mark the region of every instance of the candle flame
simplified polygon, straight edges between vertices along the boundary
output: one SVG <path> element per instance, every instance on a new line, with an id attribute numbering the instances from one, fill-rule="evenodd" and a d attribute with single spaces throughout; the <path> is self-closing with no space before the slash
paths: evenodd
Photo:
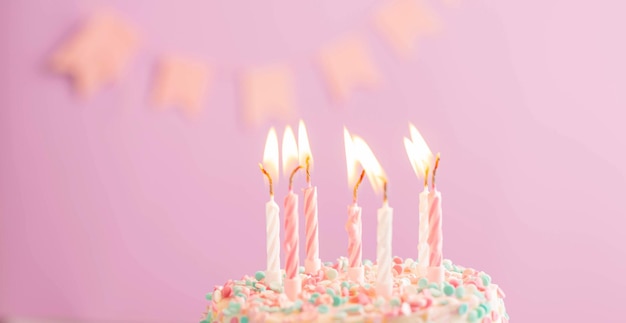
<path id="1" fill-rule="evenodd" d="M 371 184 L 375 192 L 381 192 L 385 193 L 386 189 L 387 179 L 385 173 L 373 152 L 368 145 L 362 138 L 353 135 L 353 145 L 358 159 L 366 173 Z"/>
<path id="2" fill-rule="evenodd" d="M 426 179 L 428 168 L 429 170 L 433 158 L 433 154 L 423 138 L 415 126 L 409 123 L 411 139 L 404 138 L 404 143 L 406 151 L 414 171 L 418 177 Z"/>
<path id="3" fill-rule="evenodd" d="M 282 144 L 282 157 L 283 173 L 288 176 L 293 170 L 293 169 L 299 165 L 298 160 L 298 149 L 294 133 L 291 127 L 287 126 L 284 133 Z"/>
<path id="4" fill-rule="evenodd" d="M 272 127 L 268 132 L 263 157 L 262 167 L 269 176 L 274 184 L 278 181 L 279 175 L 279 165 L 278 167 L 279 159 L 278 140 L 276 130 Z"/>
<path id="5" fill-rule="evenodd" d="M 344 144 L 345 148 L 346 158 L 348 185 L 351 188 L 356 184 L 357 180 L 357 169 L 359 161 L 358 161 L 357 157 L 352 138 L 348 130 L 344 126 Z"/>
<path id="6" fill-rule="evenodd" d="M 308 138 L 307 131 L 304 122 L 300 120 L 298 128 L 298 139 L 299 157 L 299 161 L 300 165 L 304 165 L 306 168 L 307 182 L 310 182 L 310 169 L 313 163 L 313 159 Z"/>

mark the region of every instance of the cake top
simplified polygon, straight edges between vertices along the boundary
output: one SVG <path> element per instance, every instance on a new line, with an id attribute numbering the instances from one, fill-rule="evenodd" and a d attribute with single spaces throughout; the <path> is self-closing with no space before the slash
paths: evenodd
<path id="1" fill-rule="evenodd" d="M 366 318 L 373 320 L 407 317 L 420 317 L 425 320 L 437 320 L 456 321 L 460 319 L 471 322 L 509 321 L 503 305 L 504 294 L 500 288 L 491 282 L 490 276 L 485 273 L 453 264 L 450 260 L 444 260 L 445 278 L 443 283 L 429 283 L 427 279 L 419 274 L 416 261 L 397 257 L 393 258 L 393 296 L 387 299 L 377 295 L 375 286 L 377 266 L 368 260 L 364 260 L 365 279 L 363 284 L 354 283 L 347 280 L 348 259 L 342 257 L 335 263 L 324 263 L 321 270 L 315 275 L 304 274 L 301 266 L 302 292 L 295 301 L 290 301 L 283 292 L 281 284 L 276 283 L 266 286 L 264 271 L 259 271 L 253 277 L 245 276 L 239 280 L 229 280 L 224 286 L 215 286 L 214 291 L 206 296 L 210 303 L 201 323 L 217 321 L 222 322 L 239 322 L 244 323 L 250 321 L 281 321 L 282 317 L 297 321 L 312 321 L 322 316 L 349 322 L 351 317 Z"/>

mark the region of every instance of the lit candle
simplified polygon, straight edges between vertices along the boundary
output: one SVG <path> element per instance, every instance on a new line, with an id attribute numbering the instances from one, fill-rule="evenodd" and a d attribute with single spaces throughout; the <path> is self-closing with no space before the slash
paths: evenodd
<path id="1" fill-rule="evenodd" d="M 353 204 L 348 206 L 348 220 L 346 224 L 346 229 L 348 233 L 348 254 L 349 258 L 348 279 L 362 284 L 364 280 L 364 269 L 362 265 L 362 231 L 361 208 L 357 203 L 357 194 L 358 188 L 364 177 L 365 171 L 363 170 L 358 180 L 355 182 L 358 161 L 355 155 L 352 139 L 347 129 L 344 128 L 344 141 L 345 147 L 349 187 L 353 187 Z"/>
<path id="2" fill-rule="evenodd" d="M 391 297 L 393 284 L 392 263 L 392 230 L 393 210 L 389 205 L 387 197 L 387 181 L 385 173 L 371 150 L 365 141 L 357 137 L 353 137 L 353 143 L 359 160 L 362 166 L 365 170 L 369 180 L 375 191 L 383 191 L 383 206 L 378 210 L 377 237 L 377 273 L 376 286 L 377 294 L 387 298 Z"/>
<path id="3" fill-rule="evenodd" d="M 297 165 L 298 159 L 298 154 L 296 141 L 291 127 L 287 126 L 284 134 L 282 146 L 283 170 L 287 173 L 293 166 L 289 179 L 289 192 L 284 201 L 285 217 L 285 238 L 284 245 L 286 254 L 285 273 L 286 271 L 285 292 L 290 300 L 295 300 L 299 294 L 301 289 L 301 282 L 298 271 L 299 267 L 299 246 L 298 203 L 298 197 L 293 191 L 293 178 L 301 166 Z"/>
<path id="4" fill-rule="evenodd" d="M 440 158 L 439 153 L 436 158 L 435 164 L 432 175 L 432 191 L 428 194 L 429 214 L 429 233 L 428 242 L 430 249 L 430 256 L 428 272 L 428 280 L 434 282 L 442 282 L 444 278 L 444 274 L 442 264 L 443 257 L 442 254 L 442 218 L 441 193 L 436 189 L 435 182 L 435 177 L 438 167 Z"/>
<path id="5" fill-rule="evenodd" d="M 410 123 L 410 131 L 411 139 L 404 138 L 405 148 L 412 166 L 417 176 L 424 178 L 424 188 L 419 197 L 419 239 L 417 248 L 418 250 L 418 264 L 417 268 L 420 275 L 425 276 L 429 265 L 430 257 L 430 248 L 428 242 L 429 223 L 428 218 L 429 217 L 428 208 L 429 203 L 428 200 L 429 192 L 427 179 L 429 171 L 429 166 L 433 156 L 425 141 L 416 128 Z"/>
<path id="6" fill-rule="evenodd" d="M 265 279 L 268 286 L 273 282 L 277 282 L 278 284 L 282 284 L 282 275 L 280 269 L 280 263 L 279 210 L 279 206 L 274 200 L 274 194 L 273 185 L 278 179 L 278 141 L 275 129 L 271 128 L 268 133 L 264 151 L 263 162 L 260 166 L 261 170 L 266 177 L 269 185 L 270 200 L 266 204 L 266 237 L 267 267 Z"/>
<path id="7" fill-rule="evenodd" d="M 317 188 L 311 185 L 310 167 L 312 166 L 313 160 L 306 129 L 303 121 L 300 121 L 298 131 L 298 144 L 300 161 L 300 165 L 305 165 L 307 186 L 304 190 L 304 204 L 305 220 L 306 242 L 305 247 L 306 251 L 305 268 L 305 272 L 312 275 L 317 273 L 321 268 L 321 261 L 319 257 L 318 211 L 317 202 Z"/>

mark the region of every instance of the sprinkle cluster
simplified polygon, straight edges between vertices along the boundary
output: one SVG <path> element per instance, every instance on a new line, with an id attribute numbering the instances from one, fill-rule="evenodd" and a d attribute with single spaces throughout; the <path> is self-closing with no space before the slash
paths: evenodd
<path id="1" fill-rule="evenodd" d="M 361 284 L 348 281 L 346 275 L 349 260 L 342 257 L 335 263 L 324 263 L 320 271 L 315 275 L 303 274 L 304 270 L 300 267 L 300 277 L 302 281 L 302 292 L 297 300 L 292 302 L 285 295 L 280 284 L 265 284 L 265 272 L 259 271 L 253 276 L 245 276 L 238 280 L 230 280 L 222 286 L 215 286 L 213 292 L 205 295 L 209 303 L 200 323 L 224 322 L 239 323 L 289 320 L 294 321 L 315 321 L 322 317 L 343 321 L 353 318 L 363 318 L 367 321 L 386 321 L 405 316 L 418 318 L 424 321 L 443 322 L 455 321 L 480 322 L 485 323 L 508 322 L 503 300 L 505 296 L 501 289 L 491 282 L 491 277 L 485 273 L 455 265 L 449 260 L 444 260 L 445 278 L 443 283 L 430 282 L 418 272 L 417 261 L 395 257 L 393 261 L 393 270 L 394 284 L 392 298 L 386 299 L 377 295 L 375 286 L 377 265 L 364 259 L 365 282 Z"/>

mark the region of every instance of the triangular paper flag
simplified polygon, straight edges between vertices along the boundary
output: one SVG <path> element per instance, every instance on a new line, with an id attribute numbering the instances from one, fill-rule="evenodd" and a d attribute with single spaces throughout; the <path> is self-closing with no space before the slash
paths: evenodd
<path id="1" fill-rule="evenodd" d="M 439 24 L 435 15 L 429 10 L 425 6 L 421 0 L 393 0 L 382 7 L 376 12 L 374 17 L 376 26 L 401 57 L 408 57 L 415 49 L 417 39 L 422 36 L 434 33 L 438 29 Z"/>
<path id="2" fill-rule="evenodd" d="M 256 67 L 245 71 L 241 81 L 241 93 L 244 113 L 243 114 L 246 122 L 253 125 L 258 125 L 265 120 L 274 118 L 283 121 L 289 120 L 294 116 L 295 94 L 292 71 L 285 65 L 274 65 L 270 66 Z"/>
<path id="3" fill-rule="evenodd" d="M 159 64 L 154 91 L 154 99 L 157 105 L 161 106 L 170 105 L 175 105 L 185 109 L 190 116 L 199 112 L 209 84 L 209 68 L 204 62 L 180 56 L 171 56 L 162 59 Z"/>
<path id="4" fill-rule="evenodd" d="M 79 95 L 86 97 L 91 95 L 103 85 L 117 79 L 137 48 L 138 36 L 132 27 L 116 15 L 110 12 L 101 12 L 89 19 L 84 26 L 61 46 L 52 56 L 51 63 L 53 70 L 58 73 L 70 76 Z"/>
<path id="5" fill-rule="evenodd" d="M 354 89 L 361 87 L 373 87 L 378 84 L 380 80 L 379 73 L 376 69 L 366 45 L 361 39 L 353 35 L 341 39 L 329 45 L 322 49 L 319 56 L 321 68 L 329 87 L 333 97 L 339 100 L 345 100 Z"/>

